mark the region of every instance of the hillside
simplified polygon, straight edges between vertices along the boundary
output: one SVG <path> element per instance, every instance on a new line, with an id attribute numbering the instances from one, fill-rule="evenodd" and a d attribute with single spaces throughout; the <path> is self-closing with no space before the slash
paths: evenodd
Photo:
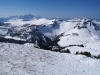
<path id="1" fill-rule="evenodd" d="M 53 52 L 39 49 L 35 48 L 31 45 L 25 44 L 27 45 L 22 45 L 6 43 L 0 43 L 0 75 L 21 75 L 19 74 L 24 75 L 100 75 L 100 71 L 99 73 L 100 67 L 100 60 L 91 58 L 85 56 L 79 55 L 73 55 L 65 53 Z"/>

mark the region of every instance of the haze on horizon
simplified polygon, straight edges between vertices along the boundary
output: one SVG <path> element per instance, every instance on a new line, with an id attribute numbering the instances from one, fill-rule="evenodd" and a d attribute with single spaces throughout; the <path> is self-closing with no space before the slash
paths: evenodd
<path id="1" fill-rule="evenodd" d="M 76 18 L 74 17 L 85 18 L 83 17 L 89 18 L 100 19 L 99 17 L 100 15 L 100 8 L 99 10 L 100 4 L 100 0 L 0 0 L 0 15 L 19 15 L 30 14 L 42 16 L 60 17 L 65 18 L 65 17 L 68 18 Z"/>

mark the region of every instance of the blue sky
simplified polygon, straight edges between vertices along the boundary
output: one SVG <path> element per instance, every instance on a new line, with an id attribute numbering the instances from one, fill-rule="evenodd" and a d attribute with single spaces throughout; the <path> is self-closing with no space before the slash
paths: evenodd
<path id="1" fill-rule="evenodd" d="M 30 14 L 44 16 L 59 17 L 64 17 L 69 18 L 80 17 L 84 18 L 82 17 L 93 18 L 100 18 L 100 0 L 0 0 L 0 15 L 15 15 Z"/>

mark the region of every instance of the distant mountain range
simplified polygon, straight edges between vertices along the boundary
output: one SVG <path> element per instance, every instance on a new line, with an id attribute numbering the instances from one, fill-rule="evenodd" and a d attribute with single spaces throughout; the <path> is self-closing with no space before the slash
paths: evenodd
<path id="1" fill-rule="evenodd" d="M 23 19 L 24 21 L 28 21 L 34 19 L 34 18 L 38 19 L 41 18 L 52 19 L 56 18 L 54 19 L 62 19 L 62 18 L 56 17 L 47 17 L 39 16 L 35 16 L 31 14 L 26 14 L 28 15 L 20 15 L 8 16 L 0 16 L 0 22 L 5 22 L 11 19 Z M 63 18 L 64 19 L 69 19 L 67 18 Z"/>
<path id="2" fill-rule="evenodd" d="M 40 16 L 36 16 L 29 14 L 27 15 L 22 15 L 10 16 L 0 16 L 0 22 L 5 22 L 11 19 L 21 19 L 26 20 L 24 21 L 30 20 L 34 18 L 42 18 Z"/>
<path id="3" fill-rule="evenodd" d="M 23 42 L 26 43 L 33 43 L 38 46 L 42 48 L 44 48 L 46 46 L 54 45 L 58 46 L 58 45 L 62 47 L 65 47 L 73 44 L 74 45 L 79 45 L 83 44 L 84 45 L 89 42 L 97 42 L 95 41 L 100 40 L 100 22 L 98 22 L 95 20 L 76 18 L 68 20 L 66 19 L 62 19 L 52 18 L 54 19 L 49 18 L 45 18 L 40 16 L 36 16 L 29 14 L 27 15 L 13 16 L 5 17 L 1 17 L 0 20 L 0 36 L 4 39 L 2 40 L 8 39 L 8 40 L 5 41 L 7 42 L 12 42 L 11 40 L 9 41 L 9 39 L 11 39 L 16 40 L 21 40 L 18 42 L 20 43 L 20 41 L 25 41 Z"/>

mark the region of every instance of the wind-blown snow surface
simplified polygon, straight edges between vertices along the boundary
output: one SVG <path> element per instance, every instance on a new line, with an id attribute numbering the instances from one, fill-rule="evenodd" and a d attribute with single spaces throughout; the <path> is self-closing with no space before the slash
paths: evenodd
<path id="1" fill-rule="evenodd" d="M 42 50 L 41 49 L 37 49 L 32 46 L 21 45 L 15 44 L 4 43 L 0 43 L 0 75 L 100 75 L 100 60 L 96 59 L 89 58 L 81 55 L 73 55 L 65 53 L 54 52 Z"/>

